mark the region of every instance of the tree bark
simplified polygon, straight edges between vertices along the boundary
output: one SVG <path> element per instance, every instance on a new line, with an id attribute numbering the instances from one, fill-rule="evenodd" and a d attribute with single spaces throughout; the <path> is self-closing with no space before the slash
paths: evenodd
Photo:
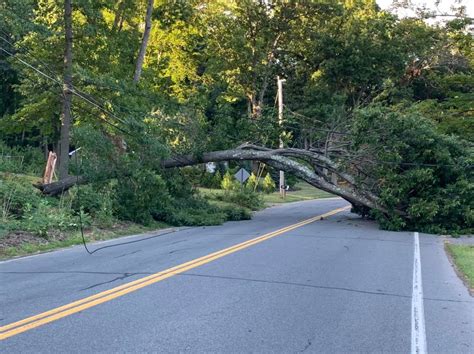
<path id="1" fill-rule="evenodd" d="M 311 185 L 322 190 L 341 197 L 353 204 L 356 208 L 375 209 L 387 214 L 391 213 L 381 205 L 379 197 L 370 190 L 367 186 L 359 184 L 354 176 L 322 153 L 312 150 L 289 148 L 273 149 L 247 144 L 234 149 L 208 152 L 198 156 L 194 155 L 183 155 L 163 160 L 160 165 L 164 168 L 175 168 L 211 162 L 238 161 L 260 161 L 276 169 L 291 173 Z M 37 186 L 46 194 L 53 195 L 59 194 L 76 184 L 86 182 L 82 177 L 71 177 L 67 181 L 52 183 L 48 185 Z M 400 210 L 394 210 L 396 214 L 406 217 L 406 213 Z"/>
<path id="2" fill-rule="evenodd" d="M 71 122 L 71 109 L 72 95 L 71 91 L 72 87 L 72 46 L 73 42 L 72 27 L 72 7 L 71 0 L 65 0 L 64 5 L 65 42 L 63 88 L 61 95 L 62 106 L 61 111 L 61 123 L 59 147 L 59 164 L 58 171 L 60 180 L 64 179 L 68 177 L 69 159 L 70 130 Z"/>
<path id="3" fill-rule="evenodd" d="M 357 185 L 354 177 L 343 171 L 332 161 L 323 155 L 315 152 L 299 149 L 269 149 L 251 145 L 247 145 L 234 149 L 210 152 L 202 154 L 201 156 L 185 155 L 163 160 L 161 165 L 165 168 L 181 167 L 203 163 L 235 160 L 240 161 L 250 160 L 251 161 L 261 161 L 277 169 L 292 173 L 297 177 L 305 181 L 315 187 L 336 195 L 340 196 L 355 205 L 361 205 L 387 213 L 389 212 L 380 205 L 378 197 L 362 187 Z M 346 185 L 337 184 L 329 177 L 319 173 L 320 168 L 326 168 L 334 173 L 344 181 Z M 308 166 L 308 162 L 317 168 L 312 169 Z M 399 215 L 405 214 L 400 211 Z"/>
<path id="4" fill-rule="evenodd" d="M 123 15 L 125 8 L 126 3 L 125 0 L 120 0 L 118 4 L 118 6 L 117 10 L 115 14 L 114 20 L 112 28 L 112 31 L 116 31 L 121 28 L 119 27 L 121 22 L 122 22 Z"/>
<path id="5" fill-rule="evenodd" d="M 86 182 L 85 178 L 81 176 L 68 176 L 68 177 L 59 181 L 48 184 L 34 184 L 34 186 L 40 190 L 44 195 L 53 196 L 59 195 L 67 190 L 77 184 L 81 184 Z"/>
<path id="6" fill-rule="evenodd" d="M 140 79 L 143 65 L 145 57 L 147 47 L 150 35 L 152 24 L 152 15 L 154 0 L 148 0 L 148 2 L 145 20 L 145 28 L 142 41 L 139 52 L 136 64 L 136 67 L 133 79 L 134 83 L 138 83 Z"/>

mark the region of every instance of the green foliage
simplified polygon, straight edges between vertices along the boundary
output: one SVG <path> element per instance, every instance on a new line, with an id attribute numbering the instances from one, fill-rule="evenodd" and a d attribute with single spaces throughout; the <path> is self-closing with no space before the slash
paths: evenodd
<path id="1" fill-rule="evenodd" d="M 220 188 L 221 186 L 222 181 L 222 177 L 220 172 L 218 169 L 214 174 L 212 180 L 212 188 Z"/>
<path id="2" fill-rule="evenodd" d="M 26 209 L 31 209 L 31 206 L 39 205 L 40 199 L 39 192 L 33 188 L 30 181 L 17 177 L 14 175 L 0 175 L 0 202 L 2 219 L 5 220 L 10 217 L 20 219 L 25 213 Z"/>
<path id="3" fill-rule="evenodd" d="M 263 206 L 263 200 L 259 193 L 253 191 L 245 188 L 243 189 L 235 189 L 222 194 L 218 196 L 218 200 L 234 203 L 240 206 L 253 210 L 260 210 Z"/>
<path id="4" fill-rule="evenodd" d="M 233 147 L 245 141 L 256 141 L 267 147 L 276 147 L 281 136 L 288 147 L 313 148 L 331 147 L 328 131 L 337 132 L 331 144 L 352 134 L 348 153 L 390 163 L 374 165 L 362 162 L 370 177 L 358 176 L 359 182 L 372 186 L 389 213 L 375 215 L 384 227 L 395 229 L 420 227 L 425 230 L 461 232 L 473 228 L 472 181 L 472 148 L 459 140 L 472 141 L 474 136 L 473 101 L 473 40 L 469 31 L 472 21 L 466 18 L 455 18 L 443 25 L 432 26 L 418 19 L 402 19 L 379 9 L 374 1 L 309 1 L 300 3 L 249 1 L 210 1 L 159 2 L 155 4 L 151 34 L 141 80 L 138 84 L 131 81 L 143 32 L 142 24 L 146 5 L 144 1 L 108 1 L 78 1 L 73 4 L 73 84 L 90 102 L 74 96 L 72 146 L 82 148 L 72 161 L 71 172 L 85 176 L 93 184 L 70 191 L 69 202 L 73 215 L 82 209 L 99 224 L 110 224 L 116 218 L 144 223 L 160 220 L 178 224 L 202 224 L 206 218 L 214 224 L 235 216 L 233 212 L 214 209 L 195 196 L 191 186 L 222 187 L 230 199 L 254 207 L 251 196 L 239 186 L 229 171 L 222 177 L 218 171 L 213 176 L 197 168 L 185 169 L 180 177 L 175 173 L 161 171 L 161 159 L 183 153 L 198 156 L 209 150 Z M 60 127 L 61 87 L 18 60 L 24 60 L 54 78 L 63 78 L 64 47 L 63 2 L 56 0 L 3 0 L 0 4 L 0 27 L 8 42 L 1 44 L 14 55 L 0 54 L 0 171 L 40 175 L 44 167 L 43 151 L 57 148 Z M 30 216 L 47 210 L 51 205 L 41 206 L 36 191 L 28 199 L 26 187 L 15 186 L 15 194 L 3 184 L 1 198 L 9 218 L 21 218 L 28 203 Z M 276 75 L 291 78 L 285 85 L 285 118 L 282 127 L 278 124 L 274 107 Z M 262 188 L 268 193 L 275 191 L 275 183 L 267 173 Z M 250 192 L 256 188 L 255 175 L 247 182 Z M 408 218 L 394 215 L 395 208 L 406 211 Z M 341 157 L 341 168 L 351 169 Z"/>
<path id="5" fill-rule="evenodd" d="M 252 215 L 251 211 L 247 208 L 243 207 L 235 206 L 228 205 L 228 206 L 221 207 L 220 210 L 226 214 L 226 220 L 230 221 L 234 221 L 247 220 L 251 219 Z"/>
<path id="6" fill-rule="evenodd" d="M 474 209 L 474 150 L 458 139 L 439 133 L 433 123 L 417 115 L 405 115 L 376 107 L 358 111 L 355 117 L 354 130 L 356 148 L 364 150 L 365 154 L 370 154 L 372 160 L 380 162 L 367 168 L 373 179 L 377 181 L 377 193 L 380 197 L 380 202 L 390 213 L 372 212 L 383 228 L 395 230 L 402 229 L 413 229 L 434 233 L 472 233 L 474 226 L 472 214 Z M 405 217 L 397 216 L 396 210 L 407 212 Z M 378 148 L 383 144 L 385 149 Z"/>
<path id="7" fill-rule="evenodd" d="M 0 140 L 0 172 L 20 173 L 27 174 L 40 174 L 44 170 L 45 162 L 44 157 L 39 148 L 33 147 L 22 147 L 18 146 L 10 147 Z"/>
<path id="8" fill-rule="evenodd" d="M 90 184 L 72 187 L 64 197 L 71 206 L 72 210 L 78 214 L 81 210 L 92 217 L 94 225 L 100 227 L 111 227 L 116 220 L 114 207 L 115 199 L 115 189 L 116 183 L 110 183 L 103 185 L 96 185 Z"/>
<path id="9" fill-rule="evenodd" d="M 85 213 L 84 210 L 76 211 L 71 208 L 71 197 L 65 196 L 60 199 L 42 197 L 37 189 L 32 186 L 30 179 L 23 177 L 12 175 L 6 175 L 0 179 L 0 201 L 2 209 L 1 221 L 11 230 L 17 230 L 28 231 L 39 236 L 47 238 L 52 235 L 62 231 L 77 229 L 79 223 L 78 214 L 80 211 L 83 221 L 83 225 L 87 227 L 91 224 L 92 220 L 89 214 Z"/>
<path id="10" fill-rule="evenodd" d="M 170 204 L 170 196 L 165 183 L 162 177 L 151 171 L 143 169 L 132 171 L 131 175 L 118 179 L 116 194 L 116 200 L 115 207 L 118 217 L 124 220 L 128 220 L 146 225 L 152 222 L 154 215 L 162 215 L 167 206 Z"/>
<path id="11" fill-rule="evenodd" d="M 258 180 L 256 175 L 252 172 L 246 182 L 245 187 L 250 190 L 253 191 L 257 190 L 258 186 Z"/>
<path id="12" fill-rule="evenodd" d="M 175 202 L 165 215 L 162 216 L 164 221 L 173 225 L 180 226 L 193 226 L 216 225 L 222 224 L 226 219 L 226 214 L 217 208 L 209 205 L 206 200 L 194 198 L 193 199 L 185 201 L 184 200 Z"/>
<path id="13" fill-rule="evenodd" d="M 268 194 L 274 192 L 276 185 L 270 174 L 271 173 L 267 173 L 263 181 L 263 191 Z"/>
<path id="14" fill-rule="evenodd" d="M 79 228 L 79 220 L 78 216 L 72 213 L 70 209 L 64 208 L 58 208 L 47 199 L 43 199 L 34 207 L 30 204 L 27 205 L 23 218 L 22 229 L 46 238 L 51 234 L 57 233 L 59 231 L 73 230 Z M 87 227 L 91 225 L 91 218 L 92 217 L 80 210 L 83 226 Z"/>
<path id="15" fill-rule="evenodd" d="M 223 190 L 230 191 L 236 190 L 240 188 L 240 184 L 239 183 L 229 171 L 227 171 L 224 176 L 221 182 L 221 187 Z"/>

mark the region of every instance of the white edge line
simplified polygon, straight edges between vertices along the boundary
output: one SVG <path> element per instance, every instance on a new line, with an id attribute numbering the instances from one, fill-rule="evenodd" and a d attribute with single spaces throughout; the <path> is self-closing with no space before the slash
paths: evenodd
<path id="1" fill-rule="evenodd" d="M 420 253 L 419 234 L 418 232 L 414 232 L 414 251 L 413 274 L 413 289 L 412 298 L 411 321 L 411 354 L 427 354 L 427 348 L 425 324 L 423 298 L 423 294 Z"/>

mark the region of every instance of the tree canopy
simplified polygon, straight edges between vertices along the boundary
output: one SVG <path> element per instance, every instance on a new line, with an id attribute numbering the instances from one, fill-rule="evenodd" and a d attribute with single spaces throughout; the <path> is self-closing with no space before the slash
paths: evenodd
<path id="1" fill-rule="evenodd" d="M 441 23 L 429 24 L 422 18 L 401 18 L 379 8 L 374 0 L 267 1 L 261 0 L 138 0 L 72 0 L 70 44 L 72 49 L 71 85 L 65 87 L 65 51 L 67 47 L 65 12 L 65 0 L 5 0 L 0 3 L 0 139 L 9 146 L 29 146 L 46 151 L 58 151 L 63 139 L 71 142 L 71 148 L 82 147 L 83 172 L 95 180 L 127 175 L 133 170 L 143 171 L 138 179 L 151 180 L 162 188 L 168 188 L 145 171 L 151 171 L 166 180 L 168 172 L 163 172 L 163 160 L 188 153 L 197 158 L 210 151 L 232 149 L 245 144 L 275 150 L 281 136 L 287 149 L 309 151 L 327 159 L 326 163 L 315 164 L 299 155 L 293 158 L 336 187 L 353 183 L 353 189 L 374 197 L 378 208 L 366 208 L 354 202 L 357 211 L 376 218 L 384 228 L 419 228 L 434 232 L 472 232 L 474 221 L 473 141 L 474 137 L 474 64 L 472 20 L 461 13 Z M 277 76 L 284 78 L 284 122 L 278 126 L 275 101 Z M 71 94 L 71 130 L 63 130 L 65 94 Z M 70 174 L 79 173 L 74 166 L 66 166 Z M 68 158 L 63 157 L 59 163 L 67 164 Z"/>

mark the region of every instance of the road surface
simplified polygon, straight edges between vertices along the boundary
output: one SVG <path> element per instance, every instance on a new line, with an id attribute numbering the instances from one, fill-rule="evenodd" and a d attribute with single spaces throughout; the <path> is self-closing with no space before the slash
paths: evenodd
<path id="1" fill-rule="evenodd" d="M 413 350 L 444 353 L 474 353 L 474 301 L 454 272 L 444 252 L 442 238 L 430 235 L 419 234 L 420 287 L 415 286 L 418 278 L 414 271 L 416 243 L 414 233 L 380 231 L 373 222 L 362 220 L 347 211 L 341 211 L 317 220 L 311 218 L 348 205 L 341 198 L 294 203 L 272 207 L 256 214 L 253 220 L 229 223 L 213 227 L 186 228 L 170 233 L 125 238 L 89 245 L 94 254 L 89 255 L 80 247 L 0 263 L 2 352 L 186 352 L 316 352 L 320 353 L 379 352 L 407 353 Z"/>

